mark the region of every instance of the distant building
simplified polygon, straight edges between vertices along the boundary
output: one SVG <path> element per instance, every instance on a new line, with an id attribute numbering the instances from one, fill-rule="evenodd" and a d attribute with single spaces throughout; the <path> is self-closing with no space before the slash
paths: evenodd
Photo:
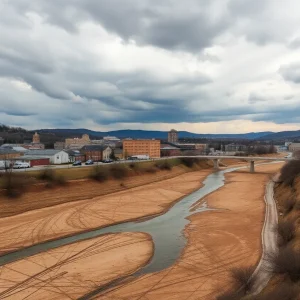
<path id="1" fill-rule="evenodd" d="M 160 140 L 141 140 L 143 139 L 137 140 L 130 139 L 127 139 L 123 140 L 123 154 L 124 158 L 126 158 L 130 156 L 139 155 L 147 155 L 151 158 L 159 158 L 160 156 Z"/>
<path id="2" fill-rule="evenodd" d="M 0 160 L 4 160 L 16 158 L 20 157 L 24 154 L 23 153 L 7 148 L 0 148 Z"/>
<path id="3" fill-rule="evenodd" d="M 103 140 L 107 141 L 118 142 L 120 141 L 120 139 L 116 137 L 112 136 L 105 136 L 107 137 L 103 137 Z"/>
<path id="4" fill-rule="evenodd" d="M 87 160 L 92 159 L 90 160 L 97 161 L 107 160 L 109 159 L 112 152 L 112 150 L 109 146 L 103 145 L 86 145 L 81 148 L 80 152 L 85 155 L 86 159 Z"/>
<path id="5" fill-rule="evenodd" d="M 232 144 L 225 145 L 225 152 L 243 152 L 247 150 L 247 146 L 243 145 L 237 144 L 232 143 Z"/>
<path id="6" fill-rule="evenodd" d="M 23 162 L 28 162 L 30 165 L 30 167 L 39 166 L 46 166 L 50 164 L 50 160 L 49 157 L 37 156 L 31 156 L 27 155 L 19 158 L 16 160 Z"/>
<path id="7" fill-rule="evenodd" d="M 4 140 L 1 136 L 0 139 L 0 147 L 4 142 Z"/>
<path id="8" fill-rule="evenodd" d="M 45 150 L 29 150 L 24 157 L 37 156 L 41 156 L 44 158 L 49 158 L 51 164 L 62 164 L 69 163 L 69 155 L 67 152 L 59 150 L 52 149 L 49 149 Z"/>
<path id="9" fill-rule="evenodd" d="M 3 144 L 0 148 L 1 149 L 8 149 L 16 151 L 20 153 L 24 153 L 23 154 L 29 151 L 27 150 L 29 149 L 27 149 L 23 147 L 19 144 Z"/>
<path id="10" fill-rule="evenodd" d="M 78 150 L 74 150 L 68 149 L 70 150 L 65 150 L 69 155 L 69 162 L 82 161 L 82 162 L 86 161 L 86 157 L 85 154 L 82 153 Z"/>
<path id="11" fill-rule="evenodd" d="M 168 132 L 168 142 L 173 143 L 178 143 L 178 132 L 176 130 L 172 129 L 172 130 Z"/>
<path id="12" fill-rule="evenodd" d="M 179 147 L 172 146 L 167 144 L 162 144 L 161 147 L 161 157 L 175 156 L 179 156 L 181 155 L 181 151 Z"/>
<path id="13" fill-rule="evenodd" d="M 54 149 L 57 150 L 61 150 L 65 149 L 65 142 L 55 142 L 54 145 Z"/>
<path id="14" fill-rule="evenodd" d="M 40 137 L 38 133 L 36 131 L 34 135 L 33 134 L 33 138 L 32 142 L 35 143 L 40 143 Z"/>
<path id="15" fill-rule="evenodd" d="M 300 150 L 300 143 L 290 143 L 288 147 L 289 151 L 293 152 L 298 151 Z"/>
<path id="16" fill-rule="evenodd" d="M 115 157 L 118 159 L 123 159 L 123 150 L 119 148 L 114 148 L 116 149 L 113 149 Z"/>
<path id="17" fill-rule="evenodd" d="M 31 150 L 40 150 L 45 149 L 45 145 L 40 142 L 40 137 L 38 133 L 36 131 L 34 135 L 33 134 L 32 142 L 26 143 L 21 145 L 25 148 Z"/>
<path id="18" fill-rule="evenodd" d="M 90 135 L 84 134 L 83 133 L 82 138 L 69 138 L 65 139 L 65 149 L 71 149 L 75 150 L 77 149 L 81 149 L 83 146 L 88 145 L 91 143 L 89 136 Z"/>

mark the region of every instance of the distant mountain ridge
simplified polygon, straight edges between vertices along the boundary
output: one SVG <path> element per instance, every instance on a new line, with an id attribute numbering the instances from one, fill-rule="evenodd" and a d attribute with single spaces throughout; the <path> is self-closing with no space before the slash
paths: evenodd
<path id="1" fill-rule="evenodd" d="M 296 131 L 286 131 L 275 133 L 273 133 L 263 136 L 263 139 L 268 140 L 276 140 L 293 139 L 300 139 L 300 130 Z"/>
<path id="2" fill-rule="evenodd" d="M 87 134 L 94 137 L 113 136 L 120 138 L 144 138 L 148 139 L 152 138 L 163 139 L 167 139 L 168 135 L 168 131 L 157 131 L 135 130 L 129 130 L 131 129 L 109 131 L 107 132 L 94 131 L 82 128 L 77 129 L 43 129 L 35 130 L 41 133 L 51 133 L 57 135 L 79 136 L 83 134 Z M 186 131 L 178 131 L 179 138 L 199 138 L 218 139 L 222 138 L 227 139 L 249 139 L 249 140 L 262 138 L 262 137 L 274 134 L 273 132 L 253 132 L 242 134 L 202 134 L 194 133 Z"/>

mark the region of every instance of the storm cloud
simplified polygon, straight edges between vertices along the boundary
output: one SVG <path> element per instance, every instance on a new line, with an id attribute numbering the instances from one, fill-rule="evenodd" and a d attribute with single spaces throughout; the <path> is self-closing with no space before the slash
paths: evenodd
<path id="1" fill-rule="evenodd" d="M 265 121 L 279 124 L 293 122 L 289 114 L 297 115 L 300 111 L 300 63 L 299 46 L 300 4 L 295 0 L 288 0 L 281 3 L 268 0 L 210 0 L 189 0 L 185 1 L 165 0 L 113 0 L 109 1 L 99 0 L 30 0 L 0 0 L 0 53 L 0 123 L 31 127 L 62 127 L 118 128 L 118 124 L 154 124 L 170 124 L 220 122 L 235 120 Z M 294 121 L 300 122 L 296 116 Z"/>

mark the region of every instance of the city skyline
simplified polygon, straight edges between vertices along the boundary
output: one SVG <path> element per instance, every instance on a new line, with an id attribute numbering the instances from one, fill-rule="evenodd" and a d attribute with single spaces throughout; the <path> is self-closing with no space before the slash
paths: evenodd
<path id="1" fill-rule="evenodd" d="M 31 129 L 50 128 L 84 128 L 101 131 L 124 129 L 136 129 L 168 131 L 173 128 L 197 133 L 237 133 L 294 130 L 300 129 L 300 28 L 300 4 L 295 0 L 288 0 L 283 3 L 266 0 L 243 1 L 243 5 L 237 0 L 188 1 L 184 3 L 179 1 L 134 0 L 126 1 L 114 0 L 109 2 L 92 0 L 82 2 L 76 1 L 17 0 L 13 1 L 0 1 L 0 8 L 3 16 L 0 21 L 0 119 L 3 124 Z"/>

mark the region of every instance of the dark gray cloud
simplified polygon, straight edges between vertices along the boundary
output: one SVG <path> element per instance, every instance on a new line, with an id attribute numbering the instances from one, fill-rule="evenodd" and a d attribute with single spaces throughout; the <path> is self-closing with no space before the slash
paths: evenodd
<path id="1" fill-rule="evenodd" d="M 165 0 L 110 0 L 51 0 L 24 0 L 0 1 L 0 8 L 3 12 L 0 22 L 0 115 L 14 119 L 16 123 L 30 124 L 30 117 L 35 123 L 50 124 L 54 126 L 88 126 L 117 123 L 145 123 L 214 122 L 238 119 L 264 120 L 293 122 L 285 116 L 292 111 L 297 111 L 300 92 L 297 88 L 288 86 L 300 82 L 300 64 L 286 65 L 280 68 L 280 73 L 285 80 L 284 84 L 279 80 L 273 66 L 277 65 L 278 51 L 272 48 L 275 42 L 285 46 L 288 51 L 294 51 L 299 43 L 297 35 L 292 29 L 296 21 L 293 10 L 287 19 L 278 8 L 278 4 L 270 0 L 210 0 L 189 0 L 185 1 Z M 273 79 L 273 85 L 264 85 L 269 76 Z M 286 8 L 291 4 L 297 0 L 287 0 Z M 280 110 L 283 100 L 287 109 Z M 274 54 L 274 61 L 269 60 Z"/>
<path id="2" fill-rule="evenodd" d="M 78 26 L 83 22 L 87 20 L 92 20 L 100 24 L 110 31 L 115 33 L 127 41 L 134 38 L 139 44 L 153 45 L 161 48 L 200 51 L 206 47 L 211 46 L 213 39 L 226 30 L 231 23 L 231 16 L 225 11 L 217 17 L 213 16 L 214 4 L 222 2 L 218 0 L 213 0 L 209 3 L 203 0 L 188 0 L 184 3 L 179 1 L 167 0 L 163 1 L 157 0 L 130 0 L 126 1 L 118 0 L 88 0 L 84 1 L 74 0 L 57 1 L 37 0 L 28 1 L 22 0 L 16 0 L 13 5 L 18 12 L 35 12 L 41 15 L 47 23 L 53 24 L 73 33 L 78 32 Z"/>

